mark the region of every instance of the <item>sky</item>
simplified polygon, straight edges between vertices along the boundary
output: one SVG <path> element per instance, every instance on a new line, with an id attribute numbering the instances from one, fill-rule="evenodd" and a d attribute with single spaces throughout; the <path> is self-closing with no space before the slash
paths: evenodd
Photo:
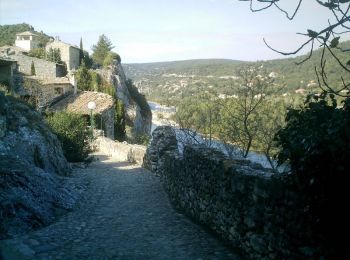
<path id="1" fill-rule="evenodd" d="M 250 12 L 249 2 L 234 0 L 66 0 L 0 0 L 0 25 L 23 23 L 30 23 L 36 31 L 42 31 L 51 36 L 59 36 L 62 41 L 78 46 L 81 38 L 85 49 L 91 53 L 91 48 L 98 40 L 99 35 L 104 34 L 112 41 L 115 47 L 113 51 L 119 53 L 124 63 L 133 63 L 212 58 L 221 58 L 250 61 L 285 58 L 266 47 L 263 42 L 263 38 L 276 49 L 283 51 L 294 51 L 306 38 L 295 33 L 304 32 L 308 29 L 319 30 L 327 25 L 327 17 L 331 17 L 330 11 L 319 6 L 315 0 L 304 0 L 295 20 L 289 21 L 283 13 L 274 8 L 270 8 L 261 12 Z M 284 0 L 286 9 L 292 11 L 297 5 L 298 0 Z"/>

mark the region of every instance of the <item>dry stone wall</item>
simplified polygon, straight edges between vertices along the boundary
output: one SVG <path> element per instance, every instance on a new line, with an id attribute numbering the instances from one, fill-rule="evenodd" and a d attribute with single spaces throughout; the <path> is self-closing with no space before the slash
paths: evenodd
<path id="1" fill-rule="evenodd" d="M 11 55 L 10 57 L 15 60 L 16 60 L 18 64 L 18 71 L 27 75 L 31 75 L 31 65 L 33 61 L 35 69 L 36 73 L 36 76 L 43 79 L 51 79 L 53 78 L 65 76 L 65 71 L 64 67 L 53 62 L 47 61 L 42 59 L 34 58 L 36 57 L 31 57 L 24 55 L 21 54 L 17 55 Z"/>
<path id="2" fill-rule="evenodd" d="M 120 160 L 128 161 L 133 163 L 142 164 L 144 155 L 146 151 L 146 147 L 141 145 L 134 145 L 122 142 L 115 141 L 111 139 L 102 136 L 98 136 L 94 142 L 95 147 L 100 151 L 109 156 L 118 158 Z"/>
<path id="3" fill-rule="evenodd" d="M 175 144 L 176 138 L 174 132 L 170 127 L 159 127 L 153 133 L 153 139 L 145 156 L 144 166 L 160 175 L 165 188 L 174 206 L 192 218 L 208 227 L 233 247 L 241 249 L 246 256 L 251 259 L 319 259 L 316 241 L 313 236 L 313 224 L 306 208 L 302 204 L 291 175 L 275 174 L 259 165 L 246 160 L 228 160 L 221 152 L 200 146 L 185 147 L 184 154 L 180 155 Z"/>

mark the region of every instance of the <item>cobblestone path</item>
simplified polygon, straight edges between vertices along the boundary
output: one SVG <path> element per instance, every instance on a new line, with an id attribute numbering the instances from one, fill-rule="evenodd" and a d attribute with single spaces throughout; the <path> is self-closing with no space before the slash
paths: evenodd
<path id="1" fill-rule="evenodd" d="M 172 208 L 157 176 L 138 166 L 99 155 L 99 161 L 94 162 L 88 168 L 77 170 L 74 175 L 90 183 L 77 207 L 72 211 L 59 218 L 54 224 L 21 237 L 3 242 L 11 249 L 6 253 L 10 258 L 27 259 L 240 259 L 237 255 L 224 246 L 221 242 Z"/>

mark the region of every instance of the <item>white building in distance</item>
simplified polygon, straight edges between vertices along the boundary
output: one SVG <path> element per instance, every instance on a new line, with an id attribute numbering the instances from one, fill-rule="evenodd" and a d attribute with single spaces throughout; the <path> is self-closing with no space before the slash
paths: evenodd
<path id="1" fill-rule="evenodd" d="M 27 51 L 29 51 L 35 48 L 38 48 L 39 46 L 38 35 L 30 31 L 24 31 L 26 32 L 18 33 L 16 35 L 15 46 L 19 47 Z"/>

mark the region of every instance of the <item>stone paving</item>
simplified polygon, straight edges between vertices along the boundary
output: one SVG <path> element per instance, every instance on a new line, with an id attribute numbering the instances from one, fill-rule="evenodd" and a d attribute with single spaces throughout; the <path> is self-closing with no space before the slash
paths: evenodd
<path id="1" fill-rule="evenodd" d="M 203 229 L 172 208 L 157 176 L 139 166 L 109 158 L 103 155 L 98 155 L 99 160 L 91 164 L 88 168 L 75 170 L 74 177 L 89 182 L 88 189 L 84 192 L 83 197 L 75 209 L 58 219 L 54 224 L 21 237 L 1 242 L 4 259 L 240 259 L 240 257 Z"/>

